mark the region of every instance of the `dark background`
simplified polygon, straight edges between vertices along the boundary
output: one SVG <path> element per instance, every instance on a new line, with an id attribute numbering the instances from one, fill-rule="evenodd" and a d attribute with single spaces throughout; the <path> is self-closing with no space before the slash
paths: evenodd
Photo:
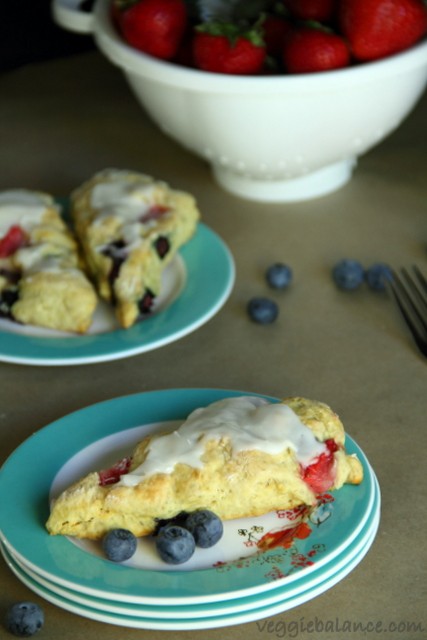
<path id="1" fill-rule="evenodd" d="M 72 33 L 56 25 L 51 16 L 51 0 L 1 0 L 0 19 L 0 72 L 6 72 L 24 65 L 43 61 L 52 58 L 66 56 L 90 50 L 94 48 L 92 36 Z"/>

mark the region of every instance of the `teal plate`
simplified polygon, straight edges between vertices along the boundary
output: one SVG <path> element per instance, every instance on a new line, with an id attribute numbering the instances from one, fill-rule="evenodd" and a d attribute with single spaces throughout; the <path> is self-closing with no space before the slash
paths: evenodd
<path id="1" fill-rule="evenodd" d="M 356 537 L 351 545 L 335 557 L 328 565 L 317 568 L 308 575 L 301 575 L 301 579 L 290 584 L 282 580 L 279 586 L 273 590 L 244 597 L 207 603 L 185 605 L 181 604 L 173 606 L 161 605 L 128 604 L 83 594 L 78 590 L 68 589 L 44 578 L 33 571 L 11 553 L 3 545 L 3 552 L 7 561 L 11 560 L 36 582 L 66 599 L 73 602 L 111 613 L 128 616 L 158 619 L 178 619 L 193 620 L 199 618 L 217 618 L 224 615 L 237 614 L 285 601 L 315 589 L 321 584 L 325 585 L 329 579 L 333 579 L 339 572 L 354 562 L 358 557 L 360 562 L 374 539 L 379 526 L 381 498 L 378 483 L 374 477 L 375 491 L 375 499 L 372 512 L 368 521 Z"/>
<path id="2" fill-rule="evenodd" d="M 144 425 L 186 418 L 193 409 L 207 405 L 222 398 L 243 395 L 258 395 L 215 389 L 177 389 L 149 392 L 126 396 L 99 403 L 66 416 L 37 432 L 22 444 L 5 462 L 0 474 L 0 493 L 3 497 L 0 515 L 0 535 L 14 554 L 39 574 L 66 587 L 77 588 L 84 593 L 125 602 L 161 604 L 193 604 L 241 597 L 277 588 L 283 579 L 289 583 L 329 562 L 351 544 L 371 515 L 375 494 L 373 475 L 366 457 L 354 441 L 347 436 L 346 446 L 349 453 L 357 454 L 364 468 L 364 480 L 360 486 L 346 486 L 333 493 L 333 514 L 314 529 L 308 537 L 296 540 L 291 549 L 276 548 L 219 566 L 192 571 L 157 570 L 142 570 L 124 565 L 117 565 L 87 552 L 62 536 L 49 537 L 44 526 L 49 512 L 49 495 L 56 476 L 71 458 L 90 445 L 111 435 Z M 314 556 L 316 561 L 311 563 L 303 561 Z M 302 561 L 295 563 L 295 553 Z"/>
<path id="3" fill-rule="evenodd" d="M 104 608 L 99 607 L 97 601 L 89 600 L 80 602 L 64 593 L 58 592 L 56 585 L 42 582 L 35 574 L 30 573 L 2 546 L 0 550 L 6 562 L 17 578 L 33 591 L 49 602 L 75 614 L 109 624 L 140 629 L 153 629 L 165 631 L 185 631 L 199 629 L 209 629 L 251 622 L 282 613 L 309 601 L 330 589 L 343 579 L 363 560 L 373 543 L 378 529 L 379 517 L 375 517 L 371 525 L 370 530 L 364 537 L 354 554 L 349 557 L 333 572 L 295 593 L 289 594 L 280 589 L 274 591 L 282 591 L 277 599 L 267 600 L 259 596 L 247 606 L 231 611 L 222 610 L 216 615 L 209 611 L 198 615 L 190 614 L 188 618 L 181 614 L 181 606 L 175 609 L 176 616 L 165 616 L 162 608 L 156 615 L 145 616 L 136 604 L 135 615 L 130 612 L 117 612 L 106 603 Z M 249 598 L 243 598 L 243 605 L 247 605 Z"/>
<path id="4" fill-rule="evenodd" d="M 110 330 L 110 324 L 101 317 L 100 330 L 80 336 L 21 326 L 7 320 L 0 320 L 0 361 L 30 365 L 69 366 L 115 360 L 135 355 L 155 349 L 177 340 L 195 330 L 214 316 L 227 300 L 234 284 L 235 270 L 233 258 L 228 248 L 219 236 L 201 222 L 194 237 L 182 248 L 174 261 L 168 267 L 169 280 L 181 289 L 179 295 L 174 296 L 172 284 L 170 293 L 153 314 L 126 330 L 117 328 Z"/>

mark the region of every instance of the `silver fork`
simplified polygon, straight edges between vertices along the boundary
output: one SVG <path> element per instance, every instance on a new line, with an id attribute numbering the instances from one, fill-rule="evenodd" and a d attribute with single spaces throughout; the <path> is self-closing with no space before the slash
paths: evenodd
<path id="1" fill-rule="evenodd" d="M 403 268 L 400 270 L 401 276 L 398 275 L 396 271 L 391 270 L 392 277 L 388 281 L 389 285 L 398 307 L 409 329 L 418 348 L 425 357 L 427 357 L 427 279 L 418 267 L 415 264 L 412 268 L 412 276 L 407 269 Z"/>

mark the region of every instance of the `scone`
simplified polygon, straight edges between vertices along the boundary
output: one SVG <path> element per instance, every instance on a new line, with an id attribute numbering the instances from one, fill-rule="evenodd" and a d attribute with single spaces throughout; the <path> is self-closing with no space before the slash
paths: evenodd
<path id="1" fill-rule="evenodd" d="M 90 326 L 97 303 L 96 291 L 83 271 L 77 244 L 60 215 L 60 208 L 49 194 L 22 189 L 0 192 L 0 315 L 24 324 L 29 324 L 68 332 L 85 333 Z"/>
<path id="2" fill-rule="evenodd" d="M 363 478 L 363 468 L 357 457 L 347 455 L 344 447 L 345 435 L 343 426 L 337 415 L 325 404 L 300 398 L 291 398 L 279 403 L 271 403 L 256 397 L 239 396 L 218 401 L 204 408 L 196 409 L 178 429 L 170 433 L 147 437 L 139 443 L 131 456 L 121 461 L 111 469 L 91 473 L 66 490 L 55 500 L 46 526 L 50 534 L 61 534 L 96 540 L 113 528 L 125 528 L 142 537 L 154 532 L 159 521 L 201 508 L 211 509 L 223 520 L 261 515 L 278 509 L 290 509 L 301 505 L 316 506 L 318 493 L 341 488 L 344 483 L 359 484 Z"/>
<path id="3" fill-rule="evenodd" d="M 73 221 L 87 264 L 102 298 L 113 305 L 120 325 L 125 328 L 132 326 L 138 318 L 149 312 L 155 299 L 160 294 L 162 272 L 180 247 L 194 234 L 199 217 L 199 213 L 193 196 L 184 192 L 173 190 L 166 184 L 143 174 L 123 170 L 107 169 L 97 174 L 74 191 L 71 196 Z"/>

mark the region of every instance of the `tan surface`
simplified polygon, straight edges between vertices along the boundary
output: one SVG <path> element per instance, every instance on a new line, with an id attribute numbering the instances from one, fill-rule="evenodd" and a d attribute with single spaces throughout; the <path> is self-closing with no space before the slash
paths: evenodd
<path id="1" fill-rule="evenodd" d="M 44 606 L 47 622 L 39 637 L 48 640 L 115 640 L 168 638 L 227 640 L 298 637 L 303 640 L 379 637 L 376 632 L 359 633 L 302 631 L 302 627 L 316 621 L 332 624 L 354 623 L 392 625 L 420 622 L 425 630 L 382 634 L 388 639 L 420 640 L 427 637 L 426 600 L 426 505 L 425 478 L 427 362 L 418 355 L 391 301 L 365 289 L 351 296 L 338 292 L 330 282 L 330 266 L 341 257 L 358 258 L 366 265 L 381 259 L 397 266 L 417 262 L 426 267 L 427 221 L 426 97 L 395 134 L 361 160 L 351 183 L 340 191 L 322 199 L 291 205 L 263 205 L 240 200 L 218 189 L 207 166 L 165 137 L 146 118 L 119 72 L 95 53 L 23 68 L 0 77 L 0 188 L 28 187 L 64 195 L 96 171 L 110 165 L 144 171 L 196 195 L 205 222 L 224 238 L 235 256 L 237 271 L 236 287 L 226 305 L 217 316 L 196 332 L 171 345 L 140 356 L 104 364 L 58 368 L 0 364 L 0 448 L 2 460 L 31 433 L 67 413 L 104 399 L 140 391 L 185 386 L 232 388 L 278 396 L 301 395 L 325 401 L 339 413 L 347 429 L 364 450 L 375 469 L 382 487 L 383 505 L 380 532 L 367 558 L 342 582 L 313 601 L 266 621 L 215 630 L 174 633 L 125 629 L 87 620 L 45 603 L 15 579 L 4 563 L 0 561 L 0 613 L 13 601 L 32 598 Z M 269 294 L 263 280 L 264 269 L 274 260 L 284 260 L 294 268 L 295 282 L 291 291 L 271 294 L 279 301 L 281 314 L 274 326 L 260 327 L 246 317 L 245 304 L 252 295 Z"/>

